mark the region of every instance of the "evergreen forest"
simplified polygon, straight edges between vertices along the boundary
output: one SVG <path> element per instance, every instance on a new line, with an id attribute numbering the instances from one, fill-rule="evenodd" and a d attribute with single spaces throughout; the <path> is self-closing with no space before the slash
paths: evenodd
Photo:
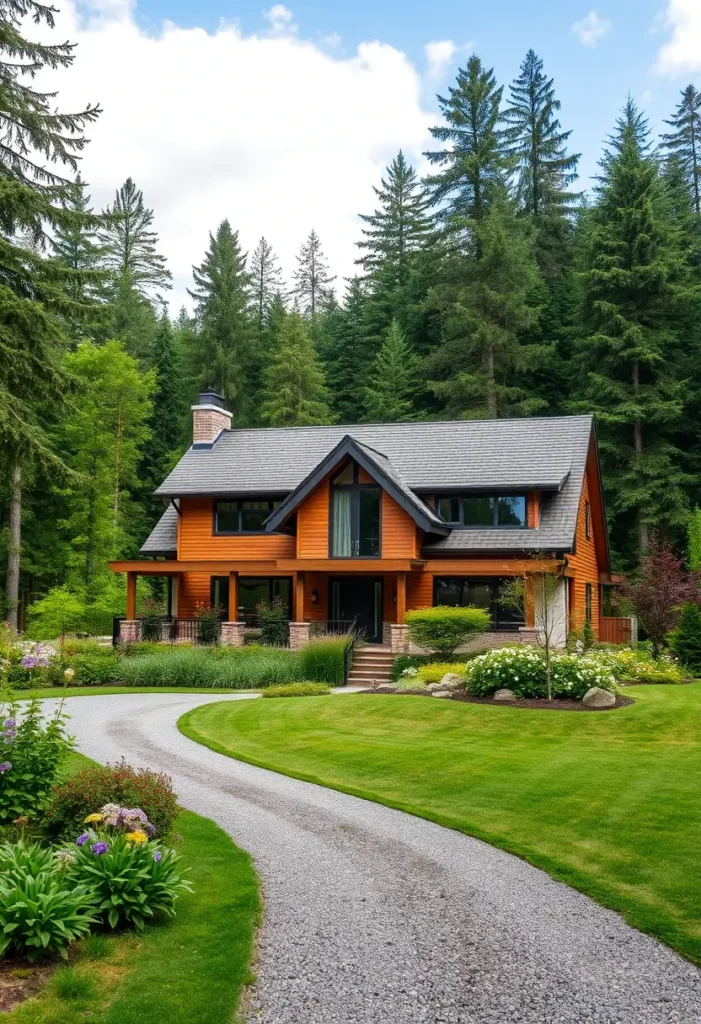
<path id="1" fill-rule="evenodd" d="M 171 275 L 154 226 L 154 213 L 138 181 L 115 182 L 113 201 L 97 210 L 79 168 L 90 127 L 101 114 L 98 106 L 63 115 L 59 96 L 36 91 L 33 76 L 44 67 L 71 70 L 72 45 L 31 40 L 32 19 L 52 25 L 51 9 L 31 0 L 10 0 L 3 6 L 0 63 L 0 543 L 5 619 L 21 625 L 38 601 L 67 620 L 105 624 L 123 609 L 124 584 L 106 569 L 108 558 L 133 557 L 164 508 L 151 495 L 191 442 L 191 407 L 199 389 L 213 387 L 222 395 L 237 428 L 594 413 L 600 444 L 615 569 L 631 570 L 659 532 L 681 547 L 701 493 L 701 95 L 692 84 L 669 100 L 669 119 L 658 134 L 632 99 L 621 96 L 620 114 L 602 145 L 596 181 L 582 181 L 555 83 L 535 50 L 529 50 L 511 82 L 501 83 L 481 57 L 472 55 L 438 103 L 441 123 L 431 126 L 423 176 L 399 151 L 381 176 L 359 217 L 354 277 L 336 280 L 324 252 L 324 223 L 315 223 L 300 242 L 294 273 L 284 279 L 272 238 L 263 238 L 247 253 L 230 218 L 211 225 L 207 251 L 192 254 L 191 308 L 175 310 L 168 304 Z"/>

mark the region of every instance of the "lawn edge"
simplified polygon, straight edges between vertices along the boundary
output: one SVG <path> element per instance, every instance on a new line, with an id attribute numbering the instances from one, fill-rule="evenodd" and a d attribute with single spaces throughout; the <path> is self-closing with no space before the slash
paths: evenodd
<path id="1" fill-rule="evenodd" d="M 201 708 L 217 706 L 213 703 L 192 708 L 177 719 L 177 728 L 184 736 L 217 753 L 270 771 L 398 810 L 472 837 L 513 855 L 550 875 L 554 880 L 577 890 L 604 907 L 621 915 L 629 925 L 659 941 L 696 965 L 701 966 L 701 940 L 693 940 L 654 908 L 626 897 L 575 868 L 568 867 L 530 847 L 517 843 L 505 836 L 485 829 L 478 825 L 429 810 L 364 789 L 327 780 L 313 773 L 293 770 L 263 758 L 256 758 L 223 745 L 202 735 L 191 721 Z"/>
<path id="2" fill-rule="evenodd" d="M 81 696 L 120 695 L 150 693 L 160 693 L 171 694 L 175 693 L 205 695 L 259 694 L 262 690 L 256 689 L 242 689 L 203 687 L 136 687 L 115 685 L 111 686 L 58 687 L 16 691 L 18 700 L 54 698 L 60 699 Z"/>

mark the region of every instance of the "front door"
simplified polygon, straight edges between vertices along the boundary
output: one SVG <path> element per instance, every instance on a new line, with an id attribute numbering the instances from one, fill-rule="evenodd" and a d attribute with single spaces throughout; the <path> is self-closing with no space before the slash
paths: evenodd
<path id="1" fill-rule="evenodd" d="M 361 576 L 343 576 L 330 579 L 330 616 L 332 621 L 339 629 L 347 629 L 354 620 L 355 627 L 363 636 L 366 641 L 372 643 L 382 643 L 383 582 L 381 578 Z"/>

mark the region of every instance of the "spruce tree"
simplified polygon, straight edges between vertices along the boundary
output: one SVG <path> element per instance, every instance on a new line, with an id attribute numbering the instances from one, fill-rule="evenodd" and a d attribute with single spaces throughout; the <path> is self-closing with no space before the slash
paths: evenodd
<path id="1" fill-rule="evenodd" d="M 301 246 L 297 259 L 297 267 L 293 274 L 294 284 L 292 291 L 300 311 L 314 320 L 328 298 L 335 276 L 329 275 L 327 261 L 322 249 L 321 242 L 313 228 L 307 239 Z"/>
<path id="2" fill-rule="evenodd" d="M 675 130 L 662 136 L 662 141 L 670 155 L 676 157 L 683 172 L 689 191 L 693 209 L 697 216 L 701 213 L 701 95 L 692 83 L 681 92 L 682 97 L 672 118 L 664 122 Z"/>
<path id="3" fill-rule="evenodd" d="M 670 197 L 656 160 L 651 156 L 648 124 L 632 100 L 628 100 L 602 159 L 596 206 L 588 217 L 584 273 L 583 332 L 576 349 L 575 371 L 580 397 L 574 408 L 596 414 L 599 423 L 602 458 L 615 542 L 630 560 L 648 550 L 650 531 L 658 527 L 683 529 L 687 517 L 686 480 L 681 454 L 673 439 L 683 414 L 683 386 L 676 374 L 680 340 L 677 331 L 679 318 L 692 293 L 688 283 L 688 270 L 681 232 L 671 213 Z"/>
<path id="4" fill-rule="evenodd" d="M 66 281 L 66 288 L 70 296 L 75 300 L 81 302 L 88 298 L 97 298 L 100 286 L 104 281 L 104 275 L 99 270 L 101 248 L 97 240 L 97 230 L 93 219 L 93 211 L 90 205 L 90 197 L 87 193 L 85 184 L 78 173 L 74 182 L 68 188 L 68 196 L 64 203 L 65 208 L 75 213 L 75 217 L 65 224 L 57 226 L 50 242 L 54 257 L 73 273 Z"/>
<path id="5" fill-rule="evenodd" d="M 270 364 L 264 372 L 264 388 L 261 415 L 263 422 L 273 427 L 286 427 L 328 424 L 332 419 L 328 403 L 329 396 L 325 384 L 323 371 L 316 354 L 315 347 L 304 321 L 298 313 L 292 312 L 286 316 L 281 327 L 277 350 Z"/>
<path id="6" fill-rule="evenodd" d="M 99 236 L 103 251 L 103 266 L 112 272 L 117 280 L 129 274 L 132 286 L 141 296 L 148 298 L 162 289 L 170 288 L 172 275 L 166 266 L 165 257 L 157 251 L 158 235 L 152 228 L 153 212 L 145 206 L 142 192 L 138 189 L 130 176 L 116 193 L 114 203 L 103 212 L 107 222 Z"/>
<path id="7" fill-rule="evenodd" d="M 530 415 L 544 408 L 544 401 L 524 387 L 524 376 L 544 354 L 536 345 L 524 346 L 522 335 L 536 320 L 538 312 L 530 299 L 540 280 L 533 253 L 533 240 L 526 220 L 518 217 L 504 185 L 492 188 L 486 216 L 472 225 L 474 251 L 467 255 L 458 251 L 450 253 L 443 262 L 441 283 L 434 289 L 433 298 L 443 320 L 443 344 L 427 359 L 426 370 L 432 378 L 430 387 L 442 404 L 446 415 L 452 418 L 493 418 L 517 415 Z"/>
<path id="8" fill-rule="evenodd" d="M 220 392 L 238 425 L 250 424 L 255 397 L 251 386 L 255 371 L 255 354 L 253 348 L 253 335 L 249 312 L 250 296 L 250 277 L 246 269 L 246 254 L 242 252 L 237 231 L 233 231 L 228 220 L 223 220 L 214 235 L 210 235 L 210 244 L 202 265 L 193 268 L 195 287 L 189 294 L 194 298 L 198 332 L 192 358 L 202 387 L 214 387 Z"/>
<path id="9" fill-rule="evenodd" d="M 508 162 L 504 147 L 500 109 L 503 87 L 498 87 L 492 69 L 486 70 L 477 56 L 471 56 L 467 68 L 458 70 L 456 87 L 450 87 L 448 97 L 437 96 L 445 124 L 429 129 L 433 138 L 446 144 L 444 148 L 423 154 L 440 170 L 425 179 L 435 203 L 441 204 L 444 215 L 458 214 L 476 221 L 486 214 L 490 187 L 500 180 Z"/>
<path id="10" fill-rule="evenodd" d="M 178 378 L 173 328 L 167 314 L 163 312 L 156 327 L 152 349 L 153 358 L 154 388 L 152 399 L 152 409 L 149 421 L 150 441 L 144 452 L 139 472 L 139 479 L 145 492 L 144 499 L 158 487 L 172 467 L 177 456 L 181 440 L 181 422 L 183 410 Z"/>
<path id="11" fill-rule="evenodd" d="M 366 316 L 368 303 L 366 280 L 354 276 L 348 282 L 342 305 L 332 304 L 325 314 L 322 334 L 317 348 L 322 361 L 334 419 L 342 423 L 358 423 L 362 417 L 364 408 L 364 388 L 368 372 L 372 365 L 376 347 L 367 332 Z"/>
<path id="12" fill-rule="evenodd" d="M 365 420 L 369 422 L 398 422 L 416 419 L 414 400 L 419 388 L 419 361 L 406 340 L 396 320 L 394 319 L 374 362 L 369 383 L 365 390 Z"/>
<path id="13" fill-rule="evenodd" d="M 278 258 L 264 236 L 259 242 L 251 257 L 250 271 L 252 300 L 254 307 L 257 333 L 260 338 L 264 334 L 266 314 L 276 295 L 282 290 L 282 275 Z"/>

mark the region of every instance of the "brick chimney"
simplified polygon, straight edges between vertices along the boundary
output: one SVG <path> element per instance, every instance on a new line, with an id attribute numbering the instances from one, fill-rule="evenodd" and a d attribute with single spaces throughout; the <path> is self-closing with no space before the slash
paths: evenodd
<path id="1" fill-rule="evenodd" d="M 225 409 L 222 397 L 213 390 L 208 390 L 199 394 L 197 404 L 192 406 L 193 420 L 193 447 L 203 446 L 210 447 L 219 435 L 222 430 L 227 430 L 231 428 L 232 414 Z"/>

